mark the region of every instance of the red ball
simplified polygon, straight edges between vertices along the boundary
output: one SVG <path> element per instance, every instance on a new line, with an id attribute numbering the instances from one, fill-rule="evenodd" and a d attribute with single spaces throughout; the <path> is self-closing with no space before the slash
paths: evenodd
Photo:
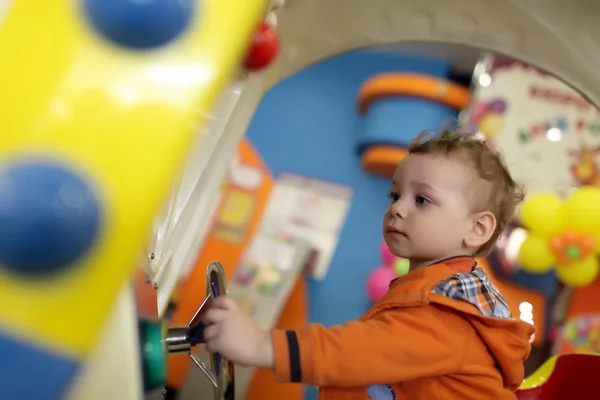
<path id="1" fill-rule="evenodd" d="M 253 34 L 249 50 L 244 63 L 244 67 L 249 70 L 254 70 L 254 71 L 262 69 L 269 65 L 276 58 L 279 48 L 279 39 L 276 30 L 264 21 Z"/>

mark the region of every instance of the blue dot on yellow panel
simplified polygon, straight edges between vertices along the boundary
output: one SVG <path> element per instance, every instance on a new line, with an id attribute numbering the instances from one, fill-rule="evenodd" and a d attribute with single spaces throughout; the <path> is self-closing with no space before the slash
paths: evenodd
<path id="1" fill-rule="evenodd" d="M 91 249 L 99 234 L 101 223 L 101 207 L 95 193 L 86 180 L 74 171 L 60 164 L 49 161 L 22 160 L 0 166 L 0 268 L 17 275 L 25 277 L 43 277 L 62 272 L 76 263 Z"/>
<path id="2" fill-rule="evenodd" d="M 181 35 L 191 22 L 194 16 L 195 0 L 83 0 L 83 9 L 86 17 L 99 34 L 105 37 L 114 43 L 128 48 L 142 50 L 155 48 L 165 45 Z"/>
<path id="3" fill-rule="evenodd" d="M 0 398 L 14 400 L 56 400 L 63 399 L 69 388 L 81 364 L 76 360 L 63 357 L 46 350 L 21 341 L 0 332 Z"/>

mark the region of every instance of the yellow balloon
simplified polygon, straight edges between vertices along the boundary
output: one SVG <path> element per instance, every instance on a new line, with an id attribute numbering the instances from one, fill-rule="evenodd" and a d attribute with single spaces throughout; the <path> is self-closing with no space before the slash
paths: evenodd
<path id="1" fill-rule="evenodd" d="M 562 202 L 560 198 L 551 193 L 538 193 L 527 196 L 522 206 L 520 213 L 520 220 L 530 231 L 537 232 L 545 236 L 549 236 L 560 233 L 562 229 L 561 210 Z"/>
<path id="2" fill-rule="evenodd" d="M 557 266 L 556 270 L 559 280 L 568 285 L 573 286 L 585 286 L 593 282 L 597 278 L 599 271 L 598 259 L 594 256 L 590 256 L 583 260 L 577 261 L 574 262 L 565 266 Z"/>
<path id="3" fill-rule="evenodd" d="M 561 212 L 564 225 L 569 228 L 582 233 L 596 234 L 600 234 L 600 188 L 589 186 L 580 188 L 571 194 L 566 200 L 562 207 Z"/>
<path id="4" fill-rule="evenodd" d="M 521 245 L 518 255 L 518 260 L 522 268 L 526 271 L 532 273 L 544 273 L 550 270 L 555 263 L 555 258 L 549 246 L 548 240 L 541 236 L 533 234 L 526 238 Z"/>

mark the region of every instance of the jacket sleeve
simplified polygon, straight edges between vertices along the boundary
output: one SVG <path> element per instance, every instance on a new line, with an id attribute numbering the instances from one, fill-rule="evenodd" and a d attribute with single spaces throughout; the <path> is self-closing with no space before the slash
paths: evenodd
<path id="1" fill-rule="evenodd" d="M 407 308 L 396 308 L 385 311 L 366 321 L 353 321 L 342 325 L 326 328 L 318 324 L 311 324 L 302 330 L 294 331 L 275 330 L 272 334 L 274 353 L 274 368 L 278 381 L 296 382 L 319 386 L 351 387 L 378 384 L 391 384 L 419 378 L 444 374 L 455 370 L 461 362 L 469 335 L 469 324 L 461 315 L 450 309 L 430 303 L 426 306 Z"/>

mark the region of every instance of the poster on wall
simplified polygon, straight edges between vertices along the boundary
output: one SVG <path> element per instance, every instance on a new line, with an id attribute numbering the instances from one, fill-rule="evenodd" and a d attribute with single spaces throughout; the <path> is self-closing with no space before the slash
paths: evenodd
<path id="1" fill-rule="evenodd" d="M 228 170 L 226 183 L 223 184 L 220 196 L 220 207 L 216 212 L 216 216 L 212 234 L 222 241 L 240 245 L 245 240 L 247 231 L 255 213 L 257 205 L 255 192 L 259 189 L 262 183 L 263 174 L 261 170 L 253 166 L 242 163 L 238 154 L 236 154 Z"/>
<path id="2" fill-rule="evenodd" d="M 600 185 L 600 112 L 576 91 L 558 79 L 533 67 L 514 60 L 487 54 L 477 66 L 475 70 L 473 94 L 470 105 L 461 115 L 461 121 L 484 136 L 490 147 L 501 152 L 516 180 L 525 185 L 529 193 L 541 191 L 550 191 L 562 196 L 568 194 L 574 187 L 584 185 Z"/>
<path id="3" fill-rule="evenodd" d="M 278 177 L 265 212 L 260 230 L 285 237 L 305 240 L 309 242 L 316 255 L 311 273 L 315 279 L 324 279 L 338 242 L 338 238 L 347 216 L 353 193 L 352 188 L 342 185 L 323 181 L 289 173 L 282 173 Z"/>

